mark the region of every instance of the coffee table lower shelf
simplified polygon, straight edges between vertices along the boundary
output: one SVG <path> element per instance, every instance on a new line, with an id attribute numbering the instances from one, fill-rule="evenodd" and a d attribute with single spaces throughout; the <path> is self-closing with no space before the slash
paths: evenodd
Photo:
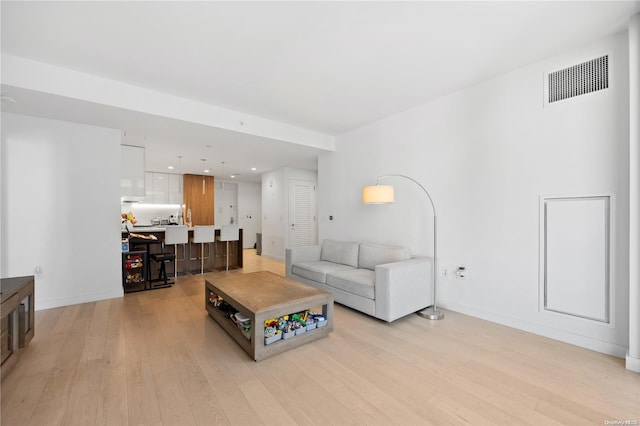
<path id="1" fill-rule="evenodd" d="M 294 298 L 269 306 L 264 306 L 254 312 L 245 305 L 251 305 L 251 300 L 246 301 L 250 303 L 242 303 L 243 296 L 254 294 L 257 288 L 252 291 L 235 293 L 231 290 L 226 293 L 225 288 L 233 289 L 235 285 L 226 287 L 222 281 L 219 286 L 209 280 L 205 280 L 205 307 L 210 316 L 256 361 L 261 360 L 327 336 L 333 329 L 333 298 L 330 294 L 278 276 L 264 272 L 254 273 L 255 274 L 264 274 L 252 278 L 268 278 L 283 286 L 296 285 L 307 287 L 312 294 L 298 298 Z M 267 345 L 264 341 L 264 324 L 265 320 L 311 309 L 322 306 L 322 313 L 327 321 L 326 326 L 310 330 L 288 339 L 281 339 Z M 242 314 L 250 319 L 252 326 L 249 340 L 232 320 L 226 317 L 223 311 L 209 303 L 209 291 L 221 297 Z M 246 274 L 234 277 L 236 284 L 242 284 L 239 279 L 254 274 Z"/>

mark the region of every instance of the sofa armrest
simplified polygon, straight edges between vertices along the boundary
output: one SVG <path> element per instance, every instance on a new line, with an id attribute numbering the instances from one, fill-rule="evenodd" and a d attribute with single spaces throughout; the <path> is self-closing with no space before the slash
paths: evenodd
<path id="1" fill-rule="evenodd" d="M 376 317 L 389 322 L 406 315 L 420 310 L 433 304 L 433 279 L 432 275 L 433 261 L 430 257 L 417 257 L 407 260 L 379 265 L 375 266 L 375 306 Z"/>
<path id="2" fill-rule="evenodd" d="M 285 248 L 285 255 L 286 277 L 290 278 L 292 265 L 299 262 L 304 262 L 319 261 L 321 254 L 321 246 L 317 245 L 318 246 L 309 246 L 290 248 Z"/>

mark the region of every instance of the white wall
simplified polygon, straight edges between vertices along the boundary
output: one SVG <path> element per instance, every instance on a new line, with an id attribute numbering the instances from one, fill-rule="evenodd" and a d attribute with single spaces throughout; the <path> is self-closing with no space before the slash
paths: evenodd
<path id="1" fill-rule="evenodd" d="M 282 168 L 262 175 L 262 256 L 280 260 L 284 259 L 285 238 L 286 230 L 286 205 L 288 190 L 285 183 L 284 172 Z"/>
<path id="2" fill-rule="evenodd" d="M 1 113 L 0 115 L 0 278 L 7 277 L 5 270 L 5 253 L 4 249 L 6 240 L 4 234 L 4 224 L 5 212 L 7 205 L 5 200 L 6 188 L 6 184 L 7 180 L 5 178 L 3 158 L 4 146 L 3 138 L 1 134 L 3 130 Z"/>
<path id="3" fill-rule="evenodd" d="M 630 147 L 629 152 L 630 174 L 630 202 L 629 257 L 630 261 L 629 270 L 629 306 L 630 310 L 629 321 L 630 330 L 629 335 L 629 350 L 626 357 L 626 368 L 640 373 L 640 13 L 636 13 L 629 21 L 629 41 L 630 121 Z"/>
<path id="4" fill-rule="evenodd" d="M 261 232 L 262 201 L 261 184 L 257 183 L 237 182 L 238 192 L 238 224 L 243 230 L 243 248 L 253 248 L 256 242 L 256 233 Z"/>
<path id="5" fill-rule="evenodd" d="M 628 338 L 628 157 L 628 61 L 626 33 L 526 67 L 385 119 L 338 137 L 336 151 L 319 158 L 319 239 L 328 238 L 408 245 L 414 253 L 432 255 L 432 213 L 425 196 L 410 182 L 395 178 L 384 180 L 396 187 L 396 203 L 392 205 L 361 205 L 361 188 L 374 183 L 377 175 L 395 173 L 409 175 L 423 184 L 431 194 L 438 212 L 439 228 L 438 258 L 441 266 L 466 266 L 467 280 L 457 280 L 451 273 L 446 279 L 440 276 L 438 300 L 444 307 L 619 356 L 624 356 Z M 610 194 L 614 196 L 612 244 L 612 324 L 605 324 L 539 311 L 539 197 L 546 195 L 585 195 Z M 613 53 L 611 89 L 549 107 L 543 108 L 543 74 L 591 59 L 606 53 Z"/>
<path id="6" fill-rule="evenodd" d="M 121 136 L 120 131 L 27 116 L 3 113 L 2 118 L 2 246 L 2 273 L 4 277 L 12 276 L 33 275 L 38 265 L 42 272 L 36 275 L 35 304 L 37 310 L 122 296 L 120 245 L 120 150 Z"/>

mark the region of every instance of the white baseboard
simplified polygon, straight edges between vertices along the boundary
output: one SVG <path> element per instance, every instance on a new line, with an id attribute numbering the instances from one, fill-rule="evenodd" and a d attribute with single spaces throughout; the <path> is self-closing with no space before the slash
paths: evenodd
<path id="1" fill-rule="evenodd" d="M 261 256 L 267 258 L 281 262 L 285 262 L 285 261 L 284 257 L 281 257 L 268 254 L 269 253 L 262 252 Z"/>
<path id="2" fill-rule="evenodd" d="M 122 288 L 118 290 L 101 293 L 88 294 L 65 298 L 41 300 L 36 300 L 36 304 L 35 309 L 36 311 L 61 307 L 90 302 L 94 302 L 104 300 L 116 298 L 120 298 L 124 296 L 124 292 Z"/>
<path id="3" fill-rule="evenodd" d="M 599 340 L 530 322 L 521 319 L 495 313 L 471 307 L 453 302 L 444 301 L 439 303 L 440 307 L 457 312 L 500 324 L 574 345 L 609 355 L 624 359 L 627 352 L 627 347 L 612 343 Z"/>
<path id="4" fill-rule="evenodd" d="M 625 361 L 625 366 L 628 370 L 640 373 L 640 358 L 630 357 L 628 350 L 627 352 Z"/>

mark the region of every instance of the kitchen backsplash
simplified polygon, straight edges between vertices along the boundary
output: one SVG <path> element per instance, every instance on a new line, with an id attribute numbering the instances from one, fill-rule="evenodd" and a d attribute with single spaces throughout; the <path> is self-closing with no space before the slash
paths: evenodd
<path id="1" fill-rule="evenodd" d="M 132 212 L 137 221 L 136 226 L 150 226 L 153 219 L 167 220 L 168 221 L 173 214 L 178 222 L 181 218 L 181 207 L 178 205 L 171 205 L 131 203 L 121 203 L 121 213 L 125 213 Z"/>

